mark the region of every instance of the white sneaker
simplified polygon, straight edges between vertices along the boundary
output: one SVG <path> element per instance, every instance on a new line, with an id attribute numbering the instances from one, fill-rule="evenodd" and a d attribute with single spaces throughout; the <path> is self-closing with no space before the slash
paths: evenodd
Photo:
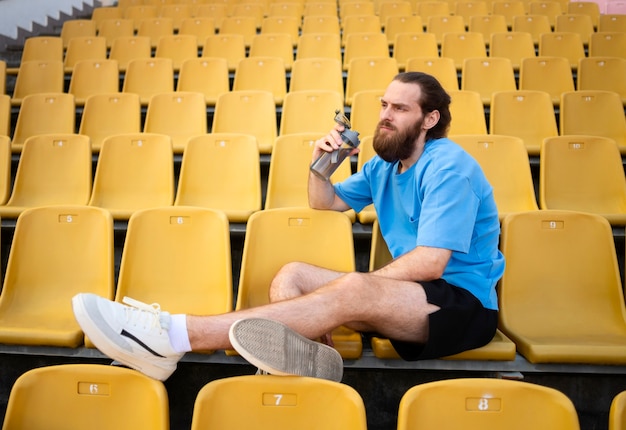
<path id="1" fill-rule="evenodd" d="M 175 370 L 178 362 L 184 354 L 174 351 L 171 346 L 168 331 L 170 326 L 171 318 L 169 313 L 161 311 L 159 305 L 155 304 L 150 305 L 125 297 L 123 301 L 131 306 L 125 305 L 105 299 L 94 294 L 83 293 L 73 297 L 72 304 L 75 317 L 83 331 L 100 351 L 114 360 L 139 371 L 157 380 L 166 380 Z"/>
<path id="2" fill-rule="evenodd" d="M 307 339 L 278 321 L 256 318 L 237 320 L 230 328 L 229 337 L 233 348 L 244 358 L 262 371 L 276 375 L 295 375 L 321 378 L 339 382 L 343 375 L 343 359 L 335 349 L 321 343 Z"/>

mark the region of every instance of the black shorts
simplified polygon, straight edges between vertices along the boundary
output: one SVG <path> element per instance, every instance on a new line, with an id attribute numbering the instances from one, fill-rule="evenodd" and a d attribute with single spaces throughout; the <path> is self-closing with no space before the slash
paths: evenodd
<path id="1" fill-rule="evenodd" d="M 429 315 L 429 338 L 426 344 L 406 342 L 391 340 L 392 344 L 400 356 L 407 361 L 413 361 L 440 358 L 483 346 L 490 342 L 495 334 L 498 322 L 498 311 L 484 308 L 480 301 L 467 290 L 450 284 L 441 279 L 430 282 L 419 282 L 424 288 L 429 303 L 439 306 L 441 309 Z"/>

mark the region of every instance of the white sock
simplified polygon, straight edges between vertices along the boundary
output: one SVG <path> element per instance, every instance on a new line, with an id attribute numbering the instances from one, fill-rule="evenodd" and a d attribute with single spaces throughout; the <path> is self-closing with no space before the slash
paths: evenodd
<path id="1" fill-rule="evenodd" d="M 169 337 L 172 348 L 179 353 L 191 352 L 191 348 L 187 331 L 186 316 L 185 314 L 175 314 L 171 316 L 171 325 L 169 331 Z"/>

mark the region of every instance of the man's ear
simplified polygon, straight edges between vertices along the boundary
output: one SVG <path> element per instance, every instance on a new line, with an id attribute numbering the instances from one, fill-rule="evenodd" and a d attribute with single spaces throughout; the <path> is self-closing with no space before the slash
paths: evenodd
<path id="1" fill-rule="evenodd" d="M 437 110 L 436 110 L 429 112 L 425 117 L 423 123 L 423 128 L 427 130 L 428 130 L 434 127 L 438 124 L 440 117 L 440 112 Z"/>

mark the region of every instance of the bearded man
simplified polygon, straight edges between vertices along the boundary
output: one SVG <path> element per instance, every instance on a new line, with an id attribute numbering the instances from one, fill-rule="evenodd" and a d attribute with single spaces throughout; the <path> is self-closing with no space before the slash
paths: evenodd
<path id="1" fill-rule="evenodd" d="M 400 356 L 407 360 L 434 359 L 486 345 L 495 335 L 498 320 L 496 284 L 504 272 L 504 259 L 498 248 L 500 228 L 492 189 L 476 161 L 446 136 L 451 119 L 449 110 L 450 98 L 435 78 L 424 73 L 410 72 L 396 75 L 381 100 L 381 111 L 373 142 L 377 155 L 347 180 L 334 185 L 313 174 L 309 176 L 309 204 L 314 209 L 342 211 L 353 209 L 358 212 L 373 202 L 381 231 L 394 259 L 384 267 L 369 273 L 342 273 L 300 262 L 288 263 L 277 273 L 270 287 L 271 304 L 215 316 L 170 315 L 154 307 L 131 301 L 130 307 L 88 294 L 80 294 L 73 298 L 74 313 L 83 330 L 100 350 L 114 359 L 158 379 L 168 378 L 185 352 L 234 348 L 260 370 L 275 374 L 291 374 L 341 380 L 344 365 L 340 356 L 331 346 L 311 339 L 329 339 L 329 332 L 342 325 L 361 332 L 370 332 L 389 338 Z M 341 146 L 342 125 L 337 125 L 330 133 L 317 141 L 312 155 L 314 159 Z"/>

